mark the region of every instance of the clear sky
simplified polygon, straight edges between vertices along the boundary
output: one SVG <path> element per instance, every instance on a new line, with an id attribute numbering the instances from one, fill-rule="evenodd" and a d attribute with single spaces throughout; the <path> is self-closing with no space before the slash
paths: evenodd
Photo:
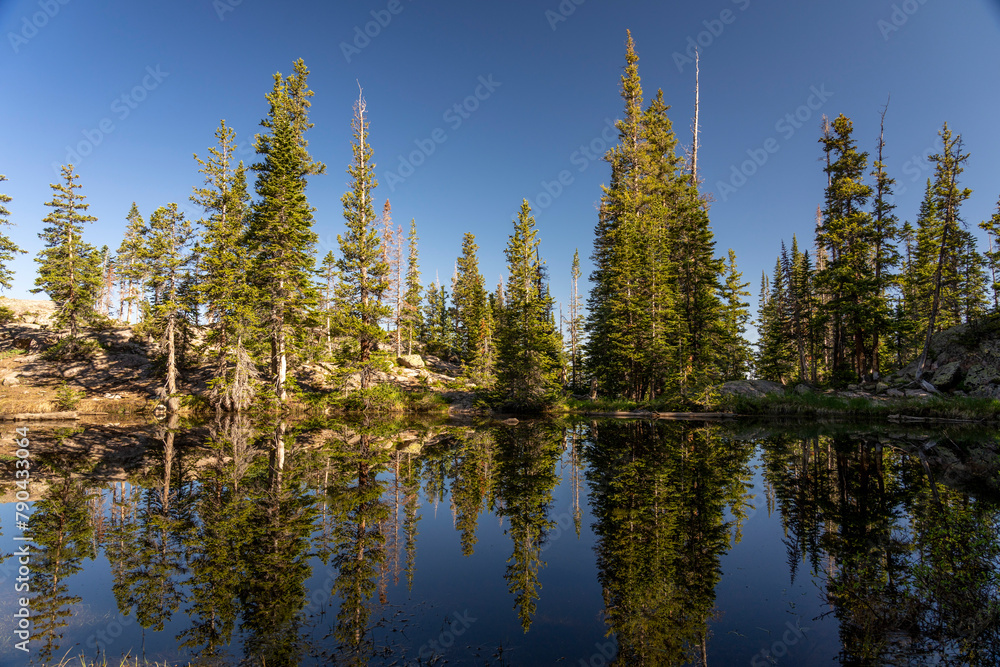
<path id="1" fill-rule="evenodd" d="M 352 108 L 360 82 L 367 100 L 378 176 L 377 207 L 390 198 L 396 223 L 417 219 L 424 280 L 449 280 L 466 230 L 477 234 L 482 270 L 490 289 L 504 270 L 503 249 L 522 198 L 532 201 L 556 299 L 567 301 L 572 253 L 578 247 L 588 275 L 598 200 L 611 172 L 601 155 L 615 137 L 608 125 L 621 115 L 620 85 L 626 28 L 633 30 L 646 99 L 662 87 L 678 137 L 688 146 L 694 109 L 694 67 L 686 57 L 697 42 L 701 52 L 701 169 L 704 190 L 714 192 L 711 219 L 720 257 L 733 247 L 756 299 L 761 270 L 771 272 L 781 239 L 809 244 L 825 183 L 818 140 L 821 114 L 850 116 L 861 150 L 875 151 L 880 110 L 892 95 L 886 119 L 886 164 L 898 182 L 898 216 L 913 221 L 930 167 L 921 156 L 934 152 L 942 122 L 961 134 L 971 155 L 963 183 L 975 191 L 961 212 L 970 229 L 994 212 L 1000 191 L 1000 81 L 1000 0 L 687 1 L 523 0 L 480 2 L 409 0 L 266 1 L 262 0 L 104 0 L 0 0 L 0 172 L 9 178 L 0 190 L 13 197 L 11 237 L 30 253 L 15 263 L 15 285 L 7 297 L 30 298 L 41 225 L 60 164 L 75 161 L 95 222 L 84 233 L 88 243 L 118 247 L 132 200 L 147 217 L 159 205 L 186 202 L 201 178 L 191 154 L 205 155 L 221 118 L 237 131 L 248 164 L 274 72 L 289 73 L 295 59 L 303 58 L 313 74 L 311 152 L 329 168 L 311 181 L 308 193 L 316 214 L 321 254 L 337 248 L 336 235 L 344 229 L 340 198 L 347 188 Z"/>

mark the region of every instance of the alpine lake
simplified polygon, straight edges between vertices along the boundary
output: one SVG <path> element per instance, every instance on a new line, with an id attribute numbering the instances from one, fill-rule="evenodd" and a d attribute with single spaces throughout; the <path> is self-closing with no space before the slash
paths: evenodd
<path id="1" fill-rule="evenodd" d="M 727 421 L 612 420 L 408 421 L 271 422 L 228 416 L 211 422 L 2 424 L 3 500 L 0 509 L 0 664 L 90 664 L 225 665 L 590 665 L 1000 665 L 1000 433 L 959 427 Z"/>

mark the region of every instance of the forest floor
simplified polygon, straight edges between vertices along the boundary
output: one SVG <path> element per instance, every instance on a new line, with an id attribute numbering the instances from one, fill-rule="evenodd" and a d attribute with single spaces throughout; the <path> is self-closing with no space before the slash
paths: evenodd
<path id="1" fill-rule="evenodd" d="M 0 307 L 13 311 L 14 317 L 0 326 L 0 420 L 5 416 L 74 411 L 81 417 L 153 417 L 163 398 L 163 357 L 154 341 L 136 335 L 131 326 L 114 326 L 84 330 L 81 336 L 88 351 L 69 360 L 53 354 L 65 333 L 56 330 L 53 323 L 54 305 L 49 301 L 0 299 Z M 461 376 L 461 367 L 430 355 L 402 355 L 389 372 L 376 375 L 376 382 L 391 389 L 386 394 L 391 412 L 432 412 L 458 415 L 475 413 L 473 388 Z M 307 363 L 295 376 L 299 391 L 290 402 L 295 412 L 342 412 L 351 408 L 343 399 L 359 385 L 357 376 L 342 377 L 338 387 L 334 382 L 337 368 L 327 362 Z M 206 411 L 205 395 L 212 375 L 210 362 L 192 356 L 182 360 L 183 371 L 179 388 L 185 412 Z"/>

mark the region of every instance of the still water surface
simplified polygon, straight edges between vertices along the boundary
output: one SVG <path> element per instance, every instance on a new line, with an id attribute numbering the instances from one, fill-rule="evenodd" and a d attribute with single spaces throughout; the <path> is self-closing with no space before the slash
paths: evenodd
<path id="1" fill-rule="evenodd" d="M 42 427 L 32 430 L 30 655 L 16 649 L 17 576 L 13 462 L 2 479 L 0 591 L 0 664 L 53 664 L 65 656 L 115 659 L 125 655 L 182 665 L 667 665 L 1000 664 L 1000 544 L 996 450 L 982 434 L 899 432 L 641 421 L 533 422 L 479 427 L 467 424 L 339 423 L 265 424 L 229 419 L 204 425 Z"/>

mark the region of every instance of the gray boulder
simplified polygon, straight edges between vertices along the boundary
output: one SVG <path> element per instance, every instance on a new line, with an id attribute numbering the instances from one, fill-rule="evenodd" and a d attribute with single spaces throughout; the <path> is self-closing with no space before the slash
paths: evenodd
<path id="1" fill-rule="evenodd" d="M 426 367 L 424 360 L 420 355 L 402 355 L 397 358 L 397 364 L 402 367 L 410 369 L 422 369 Z"/>
<path id="2" fill-rule="evenodd" d="M 957 384 L 961 378 L 961 364 L 957 361 L 952 361 L 941 366 L 934 372 L 930 379 L 931 384 L 940 389 L 946 390 Z"/>
<path id="3" fill-rule="evenodd" d="M 769 394 L 783 394 L 785 390 L 784 386 L 778 383 L 764 380 L 741 380 L 727 382 L 720 386 L 719 391 L 722 396 L 739 396 L 751 398 L 761 398 Z"/>

